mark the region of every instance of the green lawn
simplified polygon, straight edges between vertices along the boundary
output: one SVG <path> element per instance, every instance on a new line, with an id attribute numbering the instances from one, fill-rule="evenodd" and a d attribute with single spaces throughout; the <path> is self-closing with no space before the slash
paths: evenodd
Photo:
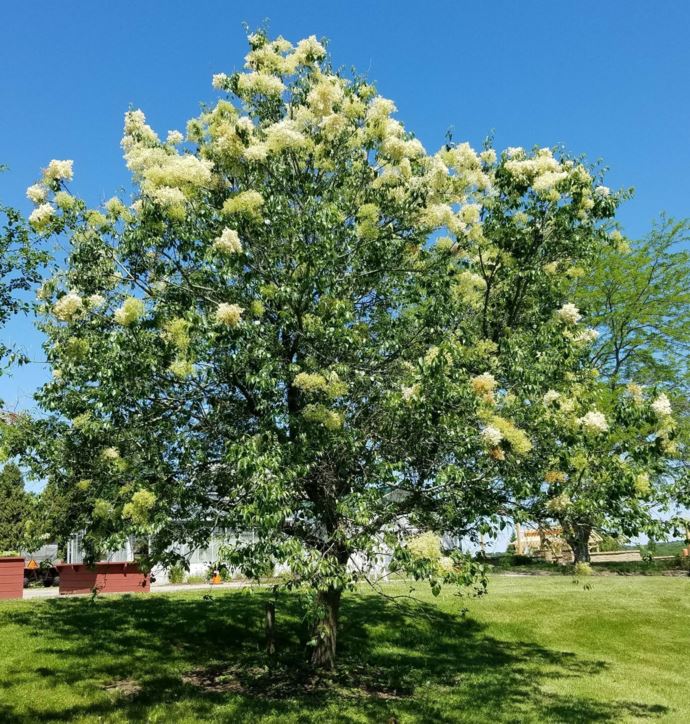
<path id="1" fill-rule="evenodd" d="M 589 590 L 565 576 L 505 577 L 492 577 L 487 598 L 468 601 L 465 619 L 458 615 L 463 603 L 448 593 L 437 599 L 425 595 L 421 607 L 402 607 L 370 595 L 349 595 L 344 602 L 340 647 L 342 667 L 329 686 L 310 678 L 300 667 L 300 620 L 296 597 L 279 599 L 280 658 L 270 669 L 261 651 L 263 593 L 222 592 L 207 600 L 202 593 L 102 598 L 92 603 L 87 598 L 0 603 L 0 722 L 72 721 L 385 722 L 393 717 L 400 722 L 547 722 L 690 721 L 690 578 L 608 577 L 588 579 Z M 389 593 L 405 592 L 399 583 Z"/>

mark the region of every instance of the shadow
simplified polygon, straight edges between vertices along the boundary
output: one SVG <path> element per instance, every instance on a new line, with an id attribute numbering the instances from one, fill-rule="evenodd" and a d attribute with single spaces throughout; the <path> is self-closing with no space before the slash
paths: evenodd
<path id="1" fill-rule="evenodd" d="M 36 605 L 0 609 L 0 632 L 6 625 L 38 640 L 31 656 L 21 657 L 0 681 L 0 722 L 64 722 L 83 717 L 108 720 L 115 712 L 126 721 L 148 721 L 154 708 L 160 721 L 260 721 L 269 714 L 274 720 L 333 721 L 326 712 L 337 712 L 336 721 L 520 721 L 613 722 L 628 718 L 653 719 L 666 713 L 668 708 L 629 701 L 602 701 L 569 694 L 568 680 L 600 675 L 608 670 L 605 662 L 549 649 L 528 641 L 508 642 L 491 637 L 479 622 L 446 613 L 431 605 L 399 606 L 370 595 L 348 595 L 343 600 L 338 671 L 327 677 L 316 677 L 303 666 L 305 641 L 297 597 L 285 595 L 278 600 L 277 657 L 270 661 L 263 651 L 263 613 L 267 592 L 231 592 L 203 598 L 197 594 L 185 596 L 130 596 L 95 599 L 51 599 Z M 32 683 L 46 695 L 30 703 L 18 693 Z"/>

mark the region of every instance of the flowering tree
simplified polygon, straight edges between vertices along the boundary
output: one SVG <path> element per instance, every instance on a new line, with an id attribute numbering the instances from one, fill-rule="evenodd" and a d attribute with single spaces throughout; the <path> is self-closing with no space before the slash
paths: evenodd
<path id="1" fill-rule="evenodd" d="M 674 490 L 672 473 L 679 457 L 678 426 L 672 415 L 671 403 L 665 394 L 631 383 L 627 385 L 613 384 L 592 365 L 592 349 L 596 347 L 599 335 L 596 330 L 582 326 L 583 315 L 573 303 L 565 303 L 555 314 L 552 323 L 543 327 L 543 338 L 536 334 L 531 340 L 533 347 L 522 348 L 536 360 L 526 382 L 534 375 L 549 388 L 537 402 L 528 406 L 521 422 L 533 445 L 533 455 L 517 471 L 510 485 L 516 496 L 518 514 L 543 526 L 558 522 L 577 562 L 589 561 L 589 541 L 592 531 L 630 536 L 645 532 L 655 535 L 664 527 L 658 519 L 662 509 L 668 509 L 678 497 Z"/>
<path id="2" fill-rule="evenodd" d="M 187 125 L 186 136 L 173 130 L 162 141 L 138 110 L 126 113 L 123 150 L 138 189 L 133 205 L 114 197 L 101 209 L 89 209 L 66 189 L 72 162 L 54 160 L 32 192 L 38 205 L 30 220 L 39 235 L 58 234 L 70 242 L 68 261 L 40 290 L 54 379 L 41 390 L 38 400 L 51 415 L 40 421 L 33 452 L 37 471 L 49 480 L 45 500 L 60 499 L 61 516 L 52 518 L 52 531 L 63 537 L 81 528 L 91 555 L 133 533 L 151 536 L 151 561 L 174 562 L 173 542 L 203 546 L 218 529 L 255 532 L 251 542 L 239 541 L 226 552 L 227 562 L 254 576 L 276 561 L 289 566 L 288 586 L 303 586 L 313 594 L 313 663 L 323 666 L 334 662 L 339 601 L 343 590 L 368 577 L 368 565 L 388 543 L 395 564 L 439 590 L 441 583 L 471 585 L 477 572 L 469 563 L 445 557 L 429 535 L 407 545 L 400 531 L 466 533 L 510 499 L 507 482 L 529 455 L 533 444 L 519 424 L 540 381 L 526 383 L 522 341 L 536 336 L 561 302 L 559 276 L 606 237 L 597 222 L 612 215 L 617 202 L 580 163 L 544 149 L 476 152 L 466 144 L 448 144 L 433 156 L 392 115 L 396 108 L 360 78 L 347 79 L 331 70 L 323 46 L 313 37 L 297 43 L 252 34 L 246 72 L 214 76 L 213 85 L 226 96 Z M 509 393 L 514 379 L 522 383 L 526 398 Z"/>
<path id="3" fill-rule="evenodd" d="M 679 453 L 667 474 L 675 480 L 675 500 L 687 508 L 690 497 L 687 451 L 690 427 L 688 386 L 690 379 L 688 356 L 690 337 L 690 255 L 686 250 L 689 226 L 687 221 L 676 221 L 663 217 L 643 240 L 629 244 L 621 237 L 621 242 L 628 247 L 623 254 L 611 249 L 601 249 L 587 274 L 577 281 L 575 293 L 579 304 L 588 311 L 588 319 L 603 333 L 591 349 L 591 359 L 612 389 L 629 383 L 663 389 L 672 402 L 676 419 L 675 432 Z"/>
<path id="4" fill-rule="evenodd" d="M 40 278 L 40 268 L 48 260 L 45 252 L 31 244 L 29 228 L 19 212 L 15 209 L 0 203 L 0 327 L 4 327 L 13 316 L 27 310 L 29 305 L 26 294 Z M 5 364 L 9 361 L 25 362 L 27 357 L 19 350 L 13 350 L 5 341 L 0 341 L 0 363 Z M 6 172 L 5 166 L 0 165 L 0 172 Z M 5 368 L 0 365 L 0 373 Z"/>
<path id="5" fill-rule="evenodd" d="M 670 502 L 667 476 L 670 463 L 677 452 L 675 426 L 668 398 L 662 393 L 655 397 L 648 396 L 637 385 L 612 390 L 607 384 L 589 378 L 566 382 L 561 391 L 549 390 L 542 400 L 543 419 L 533 435 L 539 449 L 535 458 L 541 462 L 541 472 L 534 475 L 534 483 L 542 483 L 532 507 L 533 516 L 542 523 L 550 519 L 558 521 L 577 562 L 589 562 L 589 542 L 592 531 L 633 536 L 643 532 L 654 533 L 658 528 L 659 507 Z"/>

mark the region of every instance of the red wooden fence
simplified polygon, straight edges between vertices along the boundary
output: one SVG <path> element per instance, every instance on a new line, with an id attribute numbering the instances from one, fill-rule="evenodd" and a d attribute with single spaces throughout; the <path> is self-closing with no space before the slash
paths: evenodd
<path id="1" fill-rule="evenodd" d="M 141 572 L 136 563 L 116 563 L 100 562 L 91 567 L 84 564 L 62 564 L 57 566 L 60 576 L 59 591 L 61 595 L 83 593 L 89 593 L 96 589 L 101 593 L 117 593 L 150 592 L 150 576 Z"/>
<path id="2" fill-rule="evenodd" d="M 24 557 L 4 557 L 0 559 L 0 599 L 23 598 L 24 568 Z"/>

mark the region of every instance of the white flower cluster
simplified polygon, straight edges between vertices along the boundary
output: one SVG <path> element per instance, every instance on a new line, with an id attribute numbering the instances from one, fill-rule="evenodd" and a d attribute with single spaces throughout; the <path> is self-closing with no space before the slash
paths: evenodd
<path id="1" fill-rule="evenodd" d="M 212 177 L 212 162 L 189 154 L 179 154 L 170 146 L 180 141 L 182 135 L 175 131 L 168 135 L 169 142 L 168 146 L 162 144 L 153 130 L 147 125 L 143 112 L 136 110 L 125 113 L 124 136 L 122 142 L 127 165 L 141 185 L 142 190 L 149 195 L 164 208 L 176 210 L 178 217 L 188 197 L 192 195 L 199 189 L 210 185 Z"/>
<path id="2" fill-rule="evenodd" d="M 279 153 L 286 149 L 293 150 L 298 150 L 304 147 L 307 143 L 307 139 L 298 129 L 296 122 L 290 119 L 284 119 L 266 128 L 264 145 L 266 152 Z"/>
<path id="3" fill-rule="evenodd" d="M 498 383 L 494 376 L 490 373 L 488 372 L 472 377 L 470 381 L 471 386 L 475 394 L 485 402 L 490 403 L 494 403 L 494 392 Z"/>
<path id="4" fill-rule="evenodd" d="M 522 149 L 509 149 L 507 154 L 510 160 L 505 162 L 504 167 L 517 181 L 531 185 L 533 189 L 538 195 L 551 200 L 558 200 L 559 195 L 556 189 L 557 185 L 568 177 L 568 173 L 560 162 L 554 158 L 550 149 L 542 148 L 537 151 L 534 157 L 528 159 Z"/>
<path id="5" fill-rule="evenodd" d="M 591 432 L 600 433 L 608 431 L 609 427 L 605 415 L 597 410 L 591 410 L 582 417 L 578 419 L 578 423 L 588 431 Z"/>
<path id="6" fill-rule="evenodd" d="M 560 397 L 560 393 L 552 389 L 550 389 L 544 394 L 543 399 L 543 404 L 548 406 L 557 401 Z"/>
<path id="7" fill-rule="evenodd" d="M 114 312 L 114 320 L 119 324 L 123 326 L 130 326 L 140 319 L 145 314 L 145 306 L 143 301 L 135 297 L 128 297 L 118 309 Z"/>
<path id="8" fill-rule="evenodd" d="M 63 180 L 70 181 L 73 177 L 73 160 L 58 160 L 52 159 L 42 175 L 45 182 L 53 182 Z"/>
<path id="9" fill-rule="evenodd" d="M 307 96 L 307 104 L 314 116 L 321 119 L 333 114 L 335 107 L 343 102 L 344 94 L 342 82 L 339 78 L 322 75 L 317 83 L 313 85 Z"/>
<path id="10" fill-rule="evenodd" d="M 38 184 L 33 184 L 27 188 L 26 193 L 27 198 L 37 205 L 42 203 L 46 201 L 47 195 L 47 189 L 44 185 Z"/>
<path id="11" fill-rule="evenodd" d="M 236 327 L 240 322 L 244 309 L 236 304 L 220 303 L 217 308 L 215 314 L 216 322 L 223 325 L 231 327 Z"/>
<path id="12" fill-rule="evenodd" d="M 496 426 L 488 425 L 481 430 L 481 435 L 484 442 L 493 447 L 498 446 L 504 438 L 503 434 Z"/>
<path id="13" fill-rule="evenodd" d="M 178 145 L 182 143 L 184 139 L 183 135 L 180 131 L 176 130 L 169 130 L 166 139 L 166 143 L 172 145 Z"/>
<path id="14" fill-rule="evenodd" d="M 572 303 L 565 303 L 560 309 L 556 311 L 556 316 L 562 321 L 568 324 L 577 324 L 582 318 L 578 308 Z"/>
<path id="15" fill-rule="evenodd" d="M 670 401 L 666 394 L 662 393 L 651 403 L 651 408 L 658 417 L 669 417 L 672 413 L 672 409 Z"/>
<path id="16" fill-rule="evenodd" d="M 414 385 L 408 386 L 403 386 L 401 390 L 402 394 L 402 397 L 405 402 L 410 402 L 413 400 L 418 399 L 420 392 L 421 387 L 419 383 L 415 383 Z"/>
<path id="17" fill-rule="evenodd" d="M 290 75 L 296 72 L 299 66 L 313 66 L 325 57 L 326 53 L 325 48 L 313 35 L 300 41 L 294 50 L 291 43 L 281 36 L 270 42 L 263 34 L 258 33 L 248 36 L 252 49 L 245 57 L 245 67 L 257 71 L 265 71 L 282 75 Z"/>
<path id="18" fill-rule="evenodd" d="M 587 328 L 579 332 L 572 338 L 575 343 L 583 344 L 587 344 L 591 343 L 595 341 L 599 338 L 600 334 L 596 329 L 591 328 Z"/>
<path id="19" fill-rule="evenodd" d="M 32 212 L 29 216 L 29 222 L 35 229 L 39 231 L 45 228 L 53 218 L 55 214 L 55 208 L 49 203 L 42 203 L 42 204 L 32 211 Z"/>
<path id="20" fill-rule="evenodd" d="M 225 228 L 220 236 L 214 241 L 213 248 L 219 253 L 223 255 L 232 255 L 242 253 L 242 245 L 237 232 L 235 229 Z"/>
<path id="21" fill-rule="evenodd" d="M 285 90 L 285 84 L 276 76 L 268 73 L 260 72 L 251 72 L 238 75 L 237 88 L 238 93 L 241 97 L 248 98 L 256 94 L 268 96 L 280 96 Z"/>
<path id="22" fill-rule="evenodd" d="M 54 315 L 58 320 L 68 322 L 83 311 L 83 301 L 80 295 L 74 292 L 69 292 L 57 300 L 54 305 L 52 310 Z"/>

